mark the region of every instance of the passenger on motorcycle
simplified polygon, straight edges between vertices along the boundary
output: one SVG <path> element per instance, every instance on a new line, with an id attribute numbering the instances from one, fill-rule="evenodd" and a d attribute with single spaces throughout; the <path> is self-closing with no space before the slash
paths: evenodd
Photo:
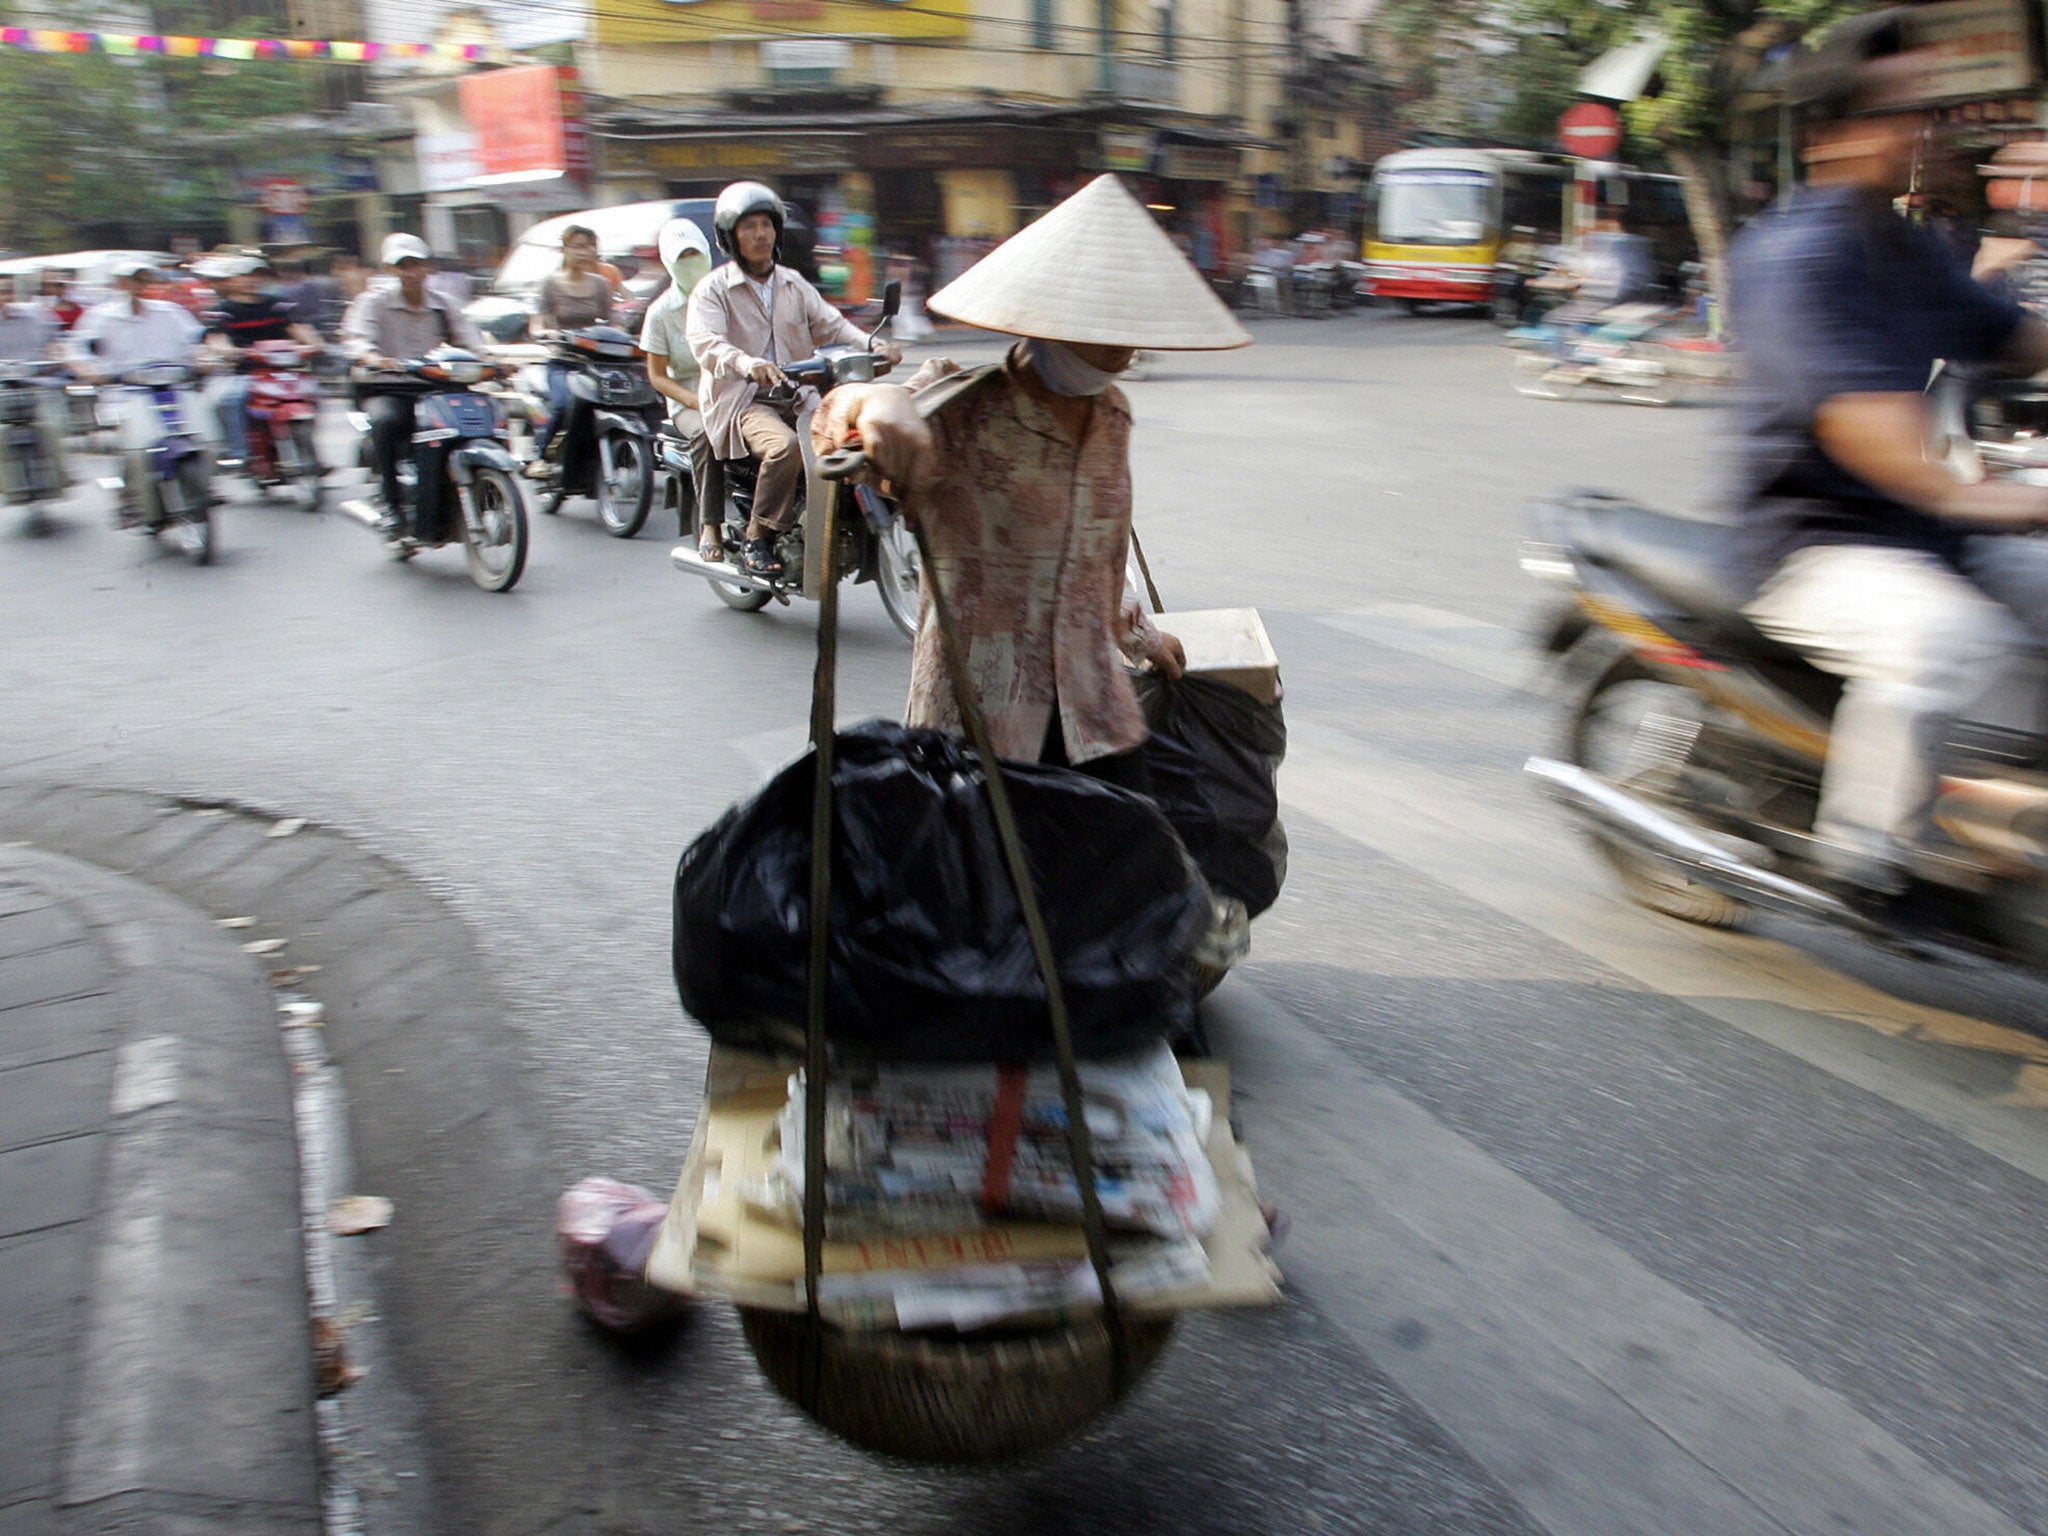
<path id="1" fill-rule="evenodd" d="M 1939 241 L 1893 214 L 1892 200 L 1910 186 L 1928 125 L 1919 90 L 1924 58 L 1909 46 L 1902 7 L 1844 21 L 1796 73 L 1791 88 L 1808 109 L 1807 184 L 1745 231 L 1732 252 L 1732 317 L 1745 349 L 1749 390 L 1739 418 L 1736 494 L 1744 571 L 1754 595 L 1745 611 L 1760 629 L 1846 681 L 1834 721 L 1816 825 L 1830 865 L 1849 893 L 1883 906 L 1905 888 L 1927 824 L 1940 753 L 1952 727 L 1998 684 L 2039 672 L 2038 645 L 2048 641 L 2048 542 L 2011 536 L 2048 527 L 2048 489 L 1997 481 L 1965 484 L 1924 450 L 1932 424 L 1922 393 L 1936 360 L 1995 363 L 2029 373 L 2048 367 L 2048 327 L 1978 285 Z"/>
<path id="2" fill-rule="evenodd" d="M 758 396 L 783 381 L 781 365 L 810 359 L 821 346 L 837 343 L 865 348 L 869 338 L 831 307 L 802 276 L 776 262 L 787 214 L 781 199 L 765 185 L 744 181 L 725 188 L 714 207 L 714 238 L 733 261 L 700 283 L 688 303 L 687 337 L 706 384 L 705 430 L 713 454 L 725 461 L 756 455 L 760 462 L 754 503 L 741 552 L 741 564 L 752 574 L 774 578 L 782 573 L 773 540 L 797 518 L 796 493 L 803 465 L 794 428 L 798 405 L 772 405 Z M 885 343 L 882 350 L 892 363 L 901 359 L 900 348 Z"/>
<path id="3" fill-rule="evenodd" d="M 910 386 L 846 385 L 828 395 L 811 428 L 821 452 L 858 441 L 926 535 L 933 556 L 922 577 L 944 590 L 959 628 L 996 750 L 1004 756 L 1066 764 L 1141 792 L 1150 784 L 1140 749 L 1147 729 L 1124 663 L 1128 655 L 1177 676 L 1184 662 L 1177 642 L 1156 630 L 1125 586 L 1131 522 L 1130 410 L 1114 381 L 1136 350 L 1213 350 L 1247 345 L 1251 339 L 1141 205 L 1105 174 L 1018 234 L 928 301 L 935 312 L 1022 338 L 1001 365 L 957 379 L 928 364 Z M 937 624 L 926 622 L 916 640 L 906 722 L 955 732 L 962 727 Z"/>
<path id="4" fill-rule="evenodd" d="M 695 504 L 700 524 L 699 555 L 709 561 L 723 560 L 721 541 L 723 482 L 706 436 L 700 398 L 701 372 L 687 339 L 687 311 L 689 296 L 713 268 L 706 237 L 693 221 L 675 218 L 663 226 L 658 235 L 657 251 L 673 282 L 649 305 L 639 341 L 652 387 L 667 399 L 671 426 L 689 445 Z M 688 535 L 687 517 L 682 532 Z"/>
<path id="5" fill-rule="evenodd" d="M 69 334 L 72 369 L 90 383 L 109 383 L 135 368 L 154 363 L 198 364 L 202 329 L 196 318 L 180 304 L 142 296 L 157 275 L 149 263 L 129 258 L 113 268 L 112 279 L 119 296 L 89 308 Z M 137 391 L 114 391 L 109 405 L 118 433 L 118 446 L 124 455 L 147 450 L 157 437 L 158 421 L 150 402 Z M 133 477 L 125 477 L 116 524 L 133 527 L 137 518 Z"/>
<path id="6" fill-rule="evenodd" d="M 481 352 L 484 342 L 470 321 L 448 301 L 427 288 L 432 255 L 424 242 L 412 234 L 396 233 L 385 238 L 380 257 L 390 276 L 365 288 L 351 304 L 342 323 L 343 349 L 371 374 L 358 384 L 369 421 L 371 459 L 383 499 L 385 532 L 395 531 L 402 502 L 398 466 L 415 430 L 414 402 L 411 394 L 379 391 L 374 375 L 448 344 Z"/>
<path id="7" fill-rule="evenodd" d="M 261 289 L 267 267 L 260 257 L 227 257 L 215 263 L 210 274 L 220 302 L 205 318 L 205 341 L 218 357 L 235 368 L 221 380 L 214 402 L 224 456 L 230 461 L 240 462 L 248 458 L 248 377 L 241 371 L 244 354 L 261 340 L 295 340 L 317 350 L 325 347 L 318 330 L 302 321 L 288 304 Z"/>

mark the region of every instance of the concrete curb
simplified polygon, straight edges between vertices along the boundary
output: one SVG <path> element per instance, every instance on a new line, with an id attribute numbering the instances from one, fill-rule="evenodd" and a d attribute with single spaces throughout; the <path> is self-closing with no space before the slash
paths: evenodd
<path id="1" fill-rule="evenodd" d="M 0 784 L 0 840 L 17 839 L 135 876 L 218 917 L 254 917 L 237 939 L 286 941 L 266 962 L 324 1009 L 326 1050 L 347 1092 L 357 1191 L 393 1199 L 398 1216 L 386 1232 L 336 1245 L 347 1348 L 364 1377 L 339 1398 L 349 1445 L 338 1474 L 358 1495 L 361 1528 L 371 1535 L 446 1530 L 516 1533 L 580 1528 L 598 1505 L 573 1400 L 532 1390 L 537 1381 L 587 1382 L 590 1369 L 565 1321 L 551 1236 L 553 1203 L 564 1181 L 547 1161 L 540 1111 L 503 1009 L 464 924 L 406 873 L 344 835 L 311 825 L 274 837 L 278 814 L 141 792 Z M 270 1062 L 282 1059 L 273 1022 Z"/>
<path id="2" fill-rule="evenodd" d="M 65 1532 L 242 1533 L 316 1533 L 322 1525 L 305 1279 L 296 1224 L 300 1197 L 290 1097 L 269 994 L 251 959 L 200 913 L 149 888 L 73 860 L 30 849 L 0 848 L 0 870 L 39 887 L 80 916 L 108 963 L 118 1042 L 93 1244 L 95 1272 L 69 1359 L 73 1371 L 54 1486 Z"/>

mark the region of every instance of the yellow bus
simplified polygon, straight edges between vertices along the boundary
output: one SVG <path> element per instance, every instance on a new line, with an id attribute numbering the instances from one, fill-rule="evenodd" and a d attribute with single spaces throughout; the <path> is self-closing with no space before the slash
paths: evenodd
<path id="1" fill-rule="evenodd" d="M 1377 297 L 1403 302 L 1412 310 L 1434 303 L 1490 304 L 1503 245 L 1519 227 L 1535 245 L 1557 244 L 1566 234 L 1572 195 L 1572 162 L 1562 157 L 1511 149 L 1424 148 L 1394 152 L 1378 160 L 1371 178 L 1363 254 L 1368 289 Z"/>

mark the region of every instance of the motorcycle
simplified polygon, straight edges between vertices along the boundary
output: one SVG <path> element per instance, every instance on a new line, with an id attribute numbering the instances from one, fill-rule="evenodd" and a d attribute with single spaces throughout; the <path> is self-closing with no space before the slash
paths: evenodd
<path id="1" fill-rule="evenodd" d="M 471 579 L 485 591 L 506 592 L 521 578 L 528 551 L 529 525 L 520 485 L 519 462 L 507 448 L 496 402 L 477 388 L 501 371 L 465 349 L 444 345 L 391 371 L 363 375 L 379 392 L 405 392 L 417 396 L 411 454 L 400 456 L 398 475 L 402 506 L 390 509 L 399 531 L 387 534 L 386 545 L 394 560 L 409 561 L 422 550 L 461 541 Z M 345 501 L 340 510 L 374 530 L 389 530 L 370 500 Z M 348 419 L 361 435 L 359 463 L 370 468 L 369 416 L 352 410 Z"/>
<path id="2" fill-rule="evenodd" d="M 1747 592 L 1727 565 L 1727 528 L 1655 512 L 1611 496 L 1581 491 L 1540 507 L 1523 567 L 1565 587 L 1565 596 L 1540 636 L 1568 704 L 1560 756 L 1531 758 L 1528 770 L 1582 823 L 1632 899 L 1656 911 L 1707 926 L 1733 926 L 1750 908 L 1822 921 L 1892 944 L 1930 948 L 1921 934 L 1903 934 L 1883 915 L 1834 894 L 1814 825 L 1839 681 L 1754 628 L 1740 611 Z M 1913 872 L 1940 891 L 1941 948 L 1965 947 L 2048 967 L 2048 803 L 2048 736 L 2041 735 L 2037 688 L 1978 711 L 1993 718 L 1956 728 L 1946 746 L 1928 841 Z M 1984 455 L 2039 483 L 2048 483 L 2048 441 L 1986 446 Z"/>
<path id="3" fill-rule="evenodd" d="M 655 474 L 654 506 L 657 511 L 675 516 L 680 533 L 685 539 L 693 535 L 696 517 L 694 467 L 689 443 L 665 418 L 657 431 L 652 444 Z"/>
<path id="4" fill-rule="evenodd" d="M 805 536 L 824 525 L 827 498 L 839 494 L 842 482 L 823 473 L 810 441 L 807 413 L 798 420 L 797 435 L 805 466 L 798 497 L 804 510 L 797 524 L 777 538 L 775 551 L 785 573 L 775 578 L 748 573 L 734 560 L 752 510 L 759 464 L 752 458 L 724 461 L 723 539 L 730 557 L 722 562 L 704 561 L 692 541 L 675 546 L 669 558 L 680 571 L 704 578 L 723 602 L 739 611 L 756 612 L 773 600 L 788 605 L 793 594 L 815 599 L 820 595 L 825 561 L 819 540 Z M 905 637 L 915 637 L 920 621 L 919 562 L 916 545 L 893 502 L 869 485 L 849 485 L 861 516 L 836 519 L 839 534 L 838 569 L 858 582 L 874 582 L 890 619 Z M 889 367 L 874 345 L 898 310 L 901 285 L 892 281 L 885 286 L 882 316 L 866 347 L 827 346 L 814 358 L 784 367 L 785 382 L 758 397 L 768 404 L 796 405 L 805 386 L 822 394 L 843 383 L 870 382 Z M 699 525 L 707 510 L 697 509 Z"/>
<path id="5" fill-rule="evenodd" d="M 613 325 L 595 325 L 566 334 L 551 347 L 552 359 L 572 366 L 567 382 L 571 400 L 551 446 L 559 447 L 558 474 L 540 493 L 540 511 L 553 515 L 569 495 L 591 495 L 605 530 L 619 539 L 635 537 L 649 517 L 655 486 L 655 432 L 662 418 L 658 396 L 638 359 L 642 357 L 631 334 Z"/>
<path id="6" fill-rule="evenodd" d="M 51 420 L 53 379 L 62 373 L 61 365 L 48 362 L 0 361 L 0 488 L 9 503 L 29 507 L 23 531 L 36 535 L 49 526 L 44 503 L 63 497 L 68 485 L 61 449 Z"/>
<path id="7" fill-rule="evenodd" d="M 132 511 L 141 530 L 167 538 L 197 565 L 208 564 L 217 550 L 217 531 L 212 511 L 216 498 L 211 485 L 209 444 L 186 420 L 187 403 L 198 372 L 183 363 L 149 363 L 129 370 L 116 381 L 112 402 L 103 388 L 100 403 L 111 407 L 120 433 L 120 472 L 101 480 L 101 485 L 119 495 L 132 490 Z"/>
<path id="8" fill-rule="evenodd" d="M 295 492 L 307 512 L 320 512 L 322 505 L 322 473 L 315 442 L 320 388 L 310 369 L 314 349 L 289 340 L 267 340 L 254 344 L 244 357 L 249 376 L 246 410 L 248 422 L 248 455 L 244 466 L 251 479 L 264 490 L 281 487 Z"/>

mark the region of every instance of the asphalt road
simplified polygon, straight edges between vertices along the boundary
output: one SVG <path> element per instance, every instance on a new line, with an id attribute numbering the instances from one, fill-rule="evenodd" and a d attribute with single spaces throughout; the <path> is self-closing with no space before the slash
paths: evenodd
<path id="1" fill-rule="evenodd" d="M 1521 503 L 1560 486 L 1600 484 L 1678 508 L 1702 499 L 1714 445 L 1711 412 L 1518 398 L 1489 327 L 1378 311 L 1324 321 L 1262 321 L 1249 351 L 1164 358 L 1132 386 L 1139 527 L 1168 607 L 1260 606 L 1284 660 L 1292 747 L 1282 783 L 1294 853 L 1288 889 L 1209 1015 L 1266 1192 L 1290 1212 L 1288 1305 L 1266 1313 L 1192 1318 L 1160 1372 L 1127 1410 L 1065 1451 L 1023 1468 L 941 1475 L 876 1463 L 803 1424 L 760 1385 L 728 1316 L 711 1307 L 656 1356 L 620 1354 L 575 1327 L 527 1362 L 534 1391 L 576 1398 L 583 1516 L 553 1528 L 615 1532 L 1191 1533 L 2048 1532 L 2047 1326 L 2048 988 L 2009 973 L 1934 971 L 1796 930 L 1706 934 L 1631 909 L 1518 771 L 1556 729 L 1520 632 L 1538 597 L 1514 564 Z M 47 538 L 0 537 L 0 776 L 230 796 L 349 829 L 450 899 L 473 929 L 508 1001 L 507 1044 L 530 1068 L 563 1180 L 599 1171 L 668 1189 L 694 1118 L 704 1043 L 669 989 L 668 880 L 684 843 L 801 747 L 809 687 L 810 611 L 736 615 L 667 565 L 668 527 L 624 544 L 604 536 L 585 502 L 539 525 L 525 581 L 502 597 L 472 588 L 454 551 L 395 566 L 346 518 L 230 504 L 218 567 L 198 571 L 106 526 L 98 491 L 83 490 Z M 898 712 L 908 653 L 870 592 L 849 591 L 842 644 L 842 717 Z M 522 1340 L 506 1339 L 507 1362 L 414 1358 L 417 1374 L 521 1369 Z M 464 1529 L 540 1529 L 487 1497 Z M 526 1449 L 469 1424 L 460 1433 L 510 1460 Z"/>

